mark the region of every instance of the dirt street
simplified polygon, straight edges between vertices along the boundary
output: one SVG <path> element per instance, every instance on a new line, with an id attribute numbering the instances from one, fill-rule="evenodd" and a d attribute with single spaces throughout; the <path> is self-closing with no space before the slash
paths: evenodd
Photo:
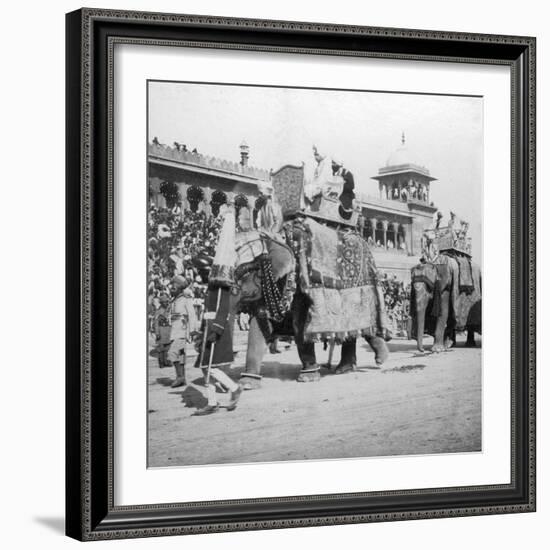
<path id="1" fill-rule="evenodd" d="M 481 450 L 481 348 L 464 348 L 464 338 L 459 338 L 457 347 L 441 354 L 417 354 L 413 340 L 395 340 L 390 343 L 391 357 L 381 369 L 376 367 L 373 354 L 364 341 L 358 342 L 358 371 L 343 375 L 331 375 L 323 368 L 321 382 L 302 384 L 295 382 L 300 366 L 295 346 L 287 348 L 279 343 L 280 354 L 267 354 L 264 361 L 262 389 L 244 392 L 236 410 L 228 413 L 223 407 L 216 414 L 200 417 L 192 416 L 196 408 L 206 405 L 201 370 L 193 368 L 194 358 L 189 356 L 186 367 L 188 387 L 172 389 L 173 368 L 160 369 L 155 359 L 150 359 L 148 378 L 149 400 L 149 467 L 271 461 L 476 451 Z M 236 361 L 226 372 L 236 381 L 244 368 L 246 333 L 238 333 Z M 318 362 L 325 362 L 329 353 L 316 345 Z M 219 392 L 220 405 L 226 403 L 230 395 Z M 340 348 L 336 346 L 333 363 L 338 363 Z"/>

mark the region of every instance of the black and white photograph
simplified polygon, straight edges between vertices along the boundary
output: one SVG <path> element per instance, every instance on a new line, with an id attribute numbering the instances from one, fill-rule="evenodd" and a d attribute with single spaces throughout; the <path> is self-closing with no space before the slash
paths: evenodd
<path id="1" fill-rule="evenodd" d="M 147 181 L 134 183 L 147 187 L 147 335 L 147 464 L 149 468 L 483 452 L 482 396 L 483 358 L 482 354 L 483 96 L 408 93 L 405 84 L 402 91 L 281 87 L 219 82 L 147 81 Z"/>

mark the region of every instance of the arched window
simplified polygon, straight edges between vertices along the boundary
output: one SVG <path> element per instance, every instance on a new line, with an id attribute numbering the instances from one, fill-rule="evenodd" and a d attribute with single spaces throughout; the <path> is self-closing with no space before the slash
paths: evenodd
<path id="1" fill-rule="evenodd" d="M 374 238 L 376 227 L 373 219 L 371 218 L 366 218 L 365 229 L 365 237 L 370 246 L 374 246 L 375 243 Z"/>
<path id="2" fill-rule="evenodd" d="M 167 209 L 171 209 L 175 206 L 181 202 L 181 196 L 179 192 L 179 189 L 176 183 L 167 181 L 163 181 L 160 185 L 160 191 L 166 202 Z"/>
<path id="3" fill-rule="evenodd" d="M 188 188 L 187 193 L 187 199 L 189 203 L 192 212 L 197 212 L 199 203 L 204 199 L 204 193 L 202 189 L 195 185 L 193 185 Z"/>
<path id="4" fill-rule="evenodd" d="M 221 205 L 227 203 L 227 195 L 223 192 L 219 190 L 215 190 L 212 194 L 212 197 L 210 203 L 212 211 L 212 216 L 218 216 Z"/>
<path id="5" fill-rule="evenodd" d="M 383 223 L 382 221 L 378 221 L 376 225 L 375 236 L 375 245 L 384 247 L 384 232 Z"/>
<path id="6" fill-rule="evenodd" d="M 399 182 L 396 180 L 395 180 L 392 185 L 391 198 L 393 200 L 398 200 L 400 196 Z"/>
<path id="7" fill-rule="evenodd" d="M 241 193 L 236 196 L 234 201 L 236 218 L 238 219 L 239 213 L 241 208 L 244 207 L 248 207 L 248 199 L 245 195 Z"/>
<path id="8" fill-rule="evenodd" d="M 256 200 L 254 204 L 253 217 L 253 223 L 256 228 L 257 226 L 257 220 L 258 214 L 261 209 L 265 203 L 265 197 L 261 196 L 256 199 Z"/>
<path id="9" fill-rule="evenodd" d="M 236 225 L 239 230 L 248 230 L 253 228 L 253 222 L 251 218 L 250 212 L 248 208 L 248 198 L 243 194 L 238 194 L 234 200 L 236 220 Z"/>
<path id="10" fill-rule="evenodd" d="M 395 232 L 393 223 L 389 223 L 388 226 L 386 236 L 387 249 L 392 249 L 397 248 L 397 237 L 396 232 Z"/>
<path id="11" fill-rule="evenodd" d="M 399 224 L 398 230 L 397 241 L 397 248 L 405 252 L 408 252 L 408 249 L 405 237 L 405 230 L 403 224 Z"/>

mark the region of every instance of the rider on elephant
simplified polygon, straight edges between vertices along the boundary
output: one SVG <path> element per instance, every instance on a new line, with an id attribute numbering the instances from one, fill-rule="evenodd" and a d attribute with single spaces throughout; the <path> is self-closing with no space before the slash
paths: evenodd
<path id="1" fill-rule="evenodd" d="M 327 157 L 320 154 L 315 144 L 313 150 L 316 167 L 314 171 L 313 179 L 304 186 L 304 197 L 306 205 L 313 211 L 318 210 L 320 200 L 322 196 L 326 196 L 339 199 L 338 212 L 342 219 L 347 220 L 351 219 L 353 212 L 353 202 L 355 198 L 354 188 L 355 187 L 353 174 L 343 166 L 343 162 L 336 157 L 331 158 L 330 166 Z"/>
<path id="2" fill-rule="evenodd" d="M 332 167 L 333 175 L 341 177 L 343 180 L 342 190 L 339 197 L 340 204 L 339 207 L 339 213 L 342 218 L 346 220 L 350 219 L 353 213 L 353 202 L 355 198 L 354 188 L 355 187 L 353 174 L 343 166 L 343 163 L 339 160 L 333 157 L 332 162 Z"/>

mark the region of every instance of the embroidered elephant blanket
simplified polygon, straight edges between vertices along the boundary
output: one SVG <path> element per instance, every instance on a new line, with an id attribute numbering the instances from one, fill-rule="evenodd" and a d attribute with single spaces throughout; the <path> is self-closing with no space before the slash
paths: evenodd
<path id="1" fill-rule="evenodd" d="M 377 270 L 372 254 L 365 240 L 355 231 L 347 229 L 342 230 L 326 226 L 310 218 L 303 220 L 292 222 L 292 241 L 298 261 L 300 288 L 311 300 L 304 336 L 307 341 L 332 340 L 342 341 L 348 338 L 364 335 L 378 335 L 389 339 L 389 333 L 382 290 L 378 283 Z"/>
<path id="2" fill-rule="evenodd" d="M 461 292 L 470 292 L 474 290 L 474 280 L 473 275 L 472 264 L 470 258 L 463 256 L 456 256 L 455 258 L 458 264 L 459 272 L 459 287 Z"/>
<path id="3" fill-rule="evenodd" d="M 452 286 L 450 290 L 450 326 L 460 331 L 464 330 L 467 326 L 481 332 L 481 274 L 479 266 L 469 260 L 467 268 L 464 266 L 462 270 L 464 272 L 468 270 L 471 277 L 471 285 L 463 285 L 468 279 L 460 277 L 461 267 L 457 257 L 445 254 L 440 254 L 434 263 L 439 264 L 447 264 L 452 273 Z"/>
<path id="4" fill-rule="evenodd" d="M 477 332 L 481 333 L 482 318 L 481 303 L 482 299 L 481 294 L 481 274 L 480 267 L 476 264 L 468 260 L 469 264 L 468 267 L 471 274 L 471 286 L 463 285 L 464 279 L 460 278 L 461 265 L 458 261 L 459 268 L 458 293 L 454 293 L 455 300 L 453 304 L 453 309 L 457 330 L 462 330 L 466 327 L 474 328 Z"/>

